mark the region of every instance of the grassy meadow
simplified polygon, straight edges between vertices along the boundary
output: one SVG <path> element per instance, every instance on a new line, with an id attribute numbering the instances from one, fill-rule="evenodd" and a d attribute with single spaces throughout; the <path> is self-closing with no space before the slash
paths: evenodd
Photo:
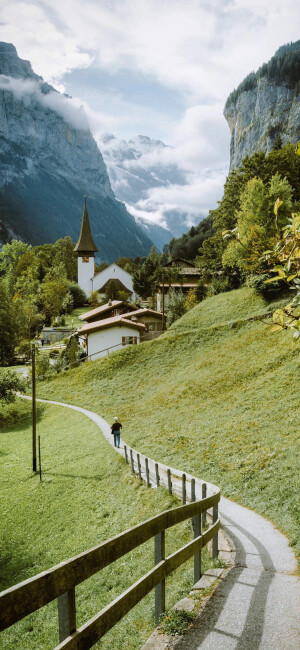
<path id="1" fill-rule="evenodd" d="M 271 332 L 271 315 L 277 303 L 269 304 L 251 289 L 243 288 L 205 300 L 184 316 L 157 340 L 118 352 L 107 358 L 85 364 L 39 387 L 39 394 L 86 407 L 95 411 L 110 421 L 115 414 L 123 421 L 123 438 L 146 455 L 220 485 L 223 494 L 263 514 L 288 536 L 290 543 L 299 549 L 299 482 L 299 369 L 300 349 L 288 332 Z"/>
<path id="2" fill-rule="evenodd" d="M 263 514 L 288 536 L 291 545 L 299 547 L 299 509 L 297 505 L 299 462 L 298 412 L 299 406 L 299 347 L 286 332 L 271 332 L 271 314 L 274 308 L 249 289 L 242 289 L 205 300 L 188 313 L 157 340 L 128 348 L 97 361 L 89 362 L 38 385 L 37 396 L 84 406 L 111 421 L 116 414 L 123 424 L 123 437 L 130 444 L 151 457 L 220 485 L 223 494 Z M 131 474 L 129 468 L 102 439 L 97 427 L 82 415 L 53 406 L 39 406 L 38 431 L 42 440 L 43 482 L 33 476 L 30 467 L 30 422 L 25 416 L 21 422 L 1 428 L 1 450 L 4 469 L 2 481 L 1 520 L 6 522 L 2 545 L 4 552 L 1 569 L 2 589 L 88 548 L 175 503 L 163 489 L 149 490 Z M 154 560 L 151 543 L 78 587 L 79 625 L 140 576 Z M 57 622 L 55 602 L 0 636 L 0 647 L 10 650 L 14 648 L 49 648 L 56 644 Z M 140 647 L 153 626 L 153 596 L 149 595 L 97 645 L 105 649 Z M 168 606 L 186 591 L 192 580 L 192 568 L 190 563 L 167 582 Z M 191 538 L 190 526 L 186 523 L 178 534 L 177 543 Z M 173 549 L 170 538 L 167 543 L 168 553 Z"/>
<path id="3" fill-rule="evenodd" d="M 178 505 L 178 501 L 163 488 L 156 490 L 147 488 L 130 470 L 103 438 L 97 426 L 83 415 L 57 406 L 38 405 L 37 432 L 41 437 L 42 481 L 32 473 L 30 412 L 32 404 L 19 398 L 13 406 L 14 412 L 20 410 L 22 422 L 0 428 L 0 449 L 2 469 L 0 510 L 1 532 L 0 591 L 90 548 L 165 509 Z M 153 566 L 154 544 L 152 539 L 145 544 L 76 588 L 77 624 L 81 625 L 128 587 Z M 0 634 L 0 648 L 4 650 L 44 650 L 55 647 L 58 642 L 57 602 L 53 602 Z M 134 650 L 142 645 L 154 628 L 154 594 L 152 593 L 120 622 L 96 647 L 111 650 L 122 647 Z M 188 591 L 193 579 L 192 561 L 174 573 L 167 582 L 167 602 L 168 608 Z M 169 554 L 192 538 L 191 522 L 185 522 L 167 533 L 166 549 Z M 207 557 L 203 557 L 207 567 Z M 171 537 L 175 535 L 175 544 Z"/>

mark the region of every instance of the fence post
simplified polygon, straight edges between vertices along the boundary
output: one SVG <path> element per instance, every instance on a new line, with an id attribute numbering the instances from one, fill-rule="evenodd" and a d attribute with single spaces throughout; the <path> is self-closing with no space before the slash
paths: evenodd
<path id="1" fill-rule="evenodd" d="M 201 576 L 201 548 L 194 556 L 194 585 L 200 580 Z M 194 538 L 200 537 L 201 533 L 201 514 L 197 514 L 192 518 L 192 522 L 194 533 Z M 191 481 L 191 500 L 192 502 L 196 501 L 195 482 L 194 477 Z"/>
<path id="2" fill-rule="evenodd" d="M 133 473 L 135 473 L 134 464 L 133 453 L 132 449 L 130 449 L 130 453 L 131 465 Z"/>
<path id="3" fill-rule="evenodd" d="M 212 548 L 212 555 L 213 559 L 217 558 L 218 556 L 218 533 L 213 537 Z M 218 504 L 217 504 L 213 506 L 213 523 L 215 523 L 217 521 L 218 517 Z"/>
<path id="4" fill-rule="evenodd" d="M 155 586 L 155 622 L 157 626 L 159 624 L 161 615 L 165 612 L 165 580 L 163 579 L 159 584 Z M 155 536 L 155 554 L 154 552 L 155 560 L 155 565 L 156 565 L 165 559 L 165 532 L 164 530 L 156 535 Z"/>
<path id="5" fill-rule="evenodd" d="M 140 455 L 141 454 L 137 453 L 137 459 L 138 471 L 138 475 L 140 479 L 142 479 L 141 468 Z"/>
<path id="6" fill-rule="evenodd" d="M 59 628 L 59 642 L 61 642 L 76 631 L 76 617 L 75 594 L 75 588 L 73 588 L 58 597 L 58 606 Z"/>
<path id="7" fill-rule="evenodd" d="M 128 446 L 124 445 L 124 452 L 126 464 L 128 464 L 128 460 L 127 447 Z"/>
<path id="8" fill-rule="evenodd" d="M 186 475 L 184 472 L 182 475 L 182 502 L 184 506 L 186 503 Z"/>
<path id="9" fill-rule="evenodd" d="M 169 469 L 167 469 L 168 486 L 168 490 L 170 495 L 172 495 L 172 487 L 171 474 L 171 470 Z"/>
<path id="10" fill-rule="evenodd" d="M 145 458 L 145 465 L 146 477 L 146 481 L 147 487 L 151 487 L 150 481 L 149 470 L 149 465 L 148 458 Z"/>
<path id="11" fill-rule="evenodd" d="M 158 488 L 160 486 L 160 482 L 159 469 L 158 463 L 155 463 L 156 482 Z"/>
<path id="12" fill-rule="evenodd" d="M 38 435 L 38 446 L 39 464 L 39 470 L 40 482 L 42 479 L 42 474 L 41 457 L 41 450 L 40 439 L 40 435 Z"/>
<path id="13" fill-rule="evenodd" d="M 203 483 L 202 486 L 202 499 L 206 498 L 207 494 L 207 487 L 206 483 Z M 204 528 L 206 524 L 206 511 L 203 511 L 202 516 L 202 527 Z"/>
<path id="14" fill-rule="evenodd" d="M 160 485 L 160 479 L 159 472 L 158 463 L 155 463 L 155 468 L 156 484 L 158 488 Z"/>

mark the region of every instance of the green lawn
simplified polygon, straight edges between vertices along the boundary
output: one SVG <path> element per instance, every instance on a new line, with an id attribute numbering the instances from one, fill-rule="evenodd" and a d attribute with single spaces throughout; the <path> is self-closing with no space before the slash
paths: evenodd
<path id="1" fill-rule="evenodd" d="M 2 464 L 0 512 L 1 526 L 0 590 L 5 589 L 83 551 L 163 510 L 178 504 L 176 499 L 169 496 L 164 488 L 157 490 L 149 489 L 136 478 L 125 463 L 104 440 L 97 426 L 84 416 L 61 407 L 46 405 L 38 405 L 37 434 L 41 436 L 42 470 L 42 482 L 31 472 L 31 428 L 30 421 L 31 403 L 24 400 L 17 400 L 13 407 L 15 413 L 19 412 L 22 423 L 0 428 L 0 451 Z M 77 622 L 80 626 L 153 566 L 153 539 L 115 563 L 76 588 Z M 0 635 L 0 648 L 7 650 L 42 650 L 55 647 L 58 643 L 57 606 L 55 601 L 28 617 Z M 97 646 L 111 650 L 122 647 L 134 650 L 142 645 L 154 627 L 154 597 L 153 592 L 120 622 Z M 168 607 L 189 590 L 193 579 L 192 565 L 190 561 L 167 581 Z M 186 522 L 167 533 L 167 552 L 171 553 L 192 538 L 191 524 Z"/>
<path id="2" fill-rule="evenodd" d="M 65 314 L 64 319 L 65 317 L 65 327 L 71 327 L 72 325 L 72 319 L 73 321 L 73 328 L 76 329 L 82 325 L 82 321 L 78 319 L 78 316 L 90 310 L 90 306 L 84 306 L 86 307 L 81 307 L 71 310 L 73 311 L 69 314 Z"/>
<path id="3" fill-rule="evenodd" d="M 126 440 L 145 454 L 220 485 L 223 494 L 264 514 L 288 536 L 291 544 L 299 546 L 299 418 L 299 347 L 288 332 L 271 332 L 271 319 L 255 320 L 257 316 L 272 312 L 274 306 L 267 303 L 251 289 L 242 289 L 207 299 L 188 313 L 167 332 L 157 340 L 115 353 L 108 358 L 88 363 L 39 387 L 39 394 L 90 408 L 110 420 L 117 414 L 124 424 L 123 435 Z"/>

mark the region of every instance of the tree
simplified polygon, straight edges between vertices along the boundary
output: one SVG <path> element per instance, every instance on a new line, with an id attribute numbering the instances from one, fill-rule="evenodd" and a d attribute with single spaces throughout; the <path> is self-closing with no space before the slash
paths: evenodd
<path id="1" fill-rule="evenodd" d="M 4 271 L 6 275 L 8 282 L 8 288 L 13 295 L 16 278 L 16 271 L 18 263 L 20 259 L 23 255 L 31 250 L 31 246 L 22 241 L 16 240 L 12 240 L 11 243 L 4 244 L 0 253 L 0 270 Z"/>
<path id="2" fill-rule="evenodd" d="M 13 301 L 8 288 L 6 279 L 0 277 L 0 365 L 7 365 L 12 362 L 14 355 L 14 351 L 15 347 L 22 338 L 24 330 L 24 313 L 20 301 Z"/>
<path id="3" fill-rule="evenodd" d="M 263 272 L 265 268 L 263 261 L 263 251 L 274 246 L 282 227 L 286 224 L 292 203 L 293 190 L 285 177 L 283 180 L 277 172 L 266 186 L 261 179 L 255 178 L 249 180 L 241 196 L 240 203 L 241 208 L 237 216 L 237 225 L 232 231 L 224 231 L 223 236 L 232 238 L 227 248 L 223 254 L 222 260 L 224 268 L 236 266 L 247 274 L 254 272 Z M 279 194 L 281 198 L 282 211 L 280 215 L 273 210 L 274 200 Z"/>
<path id="4" fill-rule="evenodd" d="M 183 316 L 187 311 L 185 303 L 185 298 L 181 290 L 177 292 L 177 291 L 172 290 L 169 295 L 168 308 L 167 322 L 169 326 L 175 321 Z"/>
<path id="5" fill-rule="evenodd" d="M 199 301 L 197 295 L 196 288 L 192 288 L 194 289 L 190 289 L 186 297 L 185 302 L 185 307 L 187 311 L 191 310 L 193 308 L 197 305 Z"/>
<path id="6" fill-rule="evenodd" d="M 290 288 L 296 292 L 293 301 L 288 303 L 283 309 L 278 309 L 274 312 L 273 317 L 274 324 L 273 331 L 285 329 L 290 329 L 295 340 L 300 337 L 300 214 L 293 213 L 287 224 L 282 231 L 282 236 L 276 243 L 273 250 L 269 250 L 264 253 L 264 259 L 269 265 L 274 267 L 270 270 L 276 275 L 271 279 L 266 280 L 266 284 L 276 282 L 279 280 L 285 282 Z M 274 210 L 276 216 L 281 205 L 281 201 L 277 199 Z"/>
<path id="7" fill-rule="evenodd" d="M 6 369 L 2 369 L 0 372 L 0 400 L 8 403 L 15 401 L 15 392 L 18 391 L 24 390 L 25 384 L 24 380 L 19 374 L 14 371 Z"/>
<path id="8" fill-rule="evenodd" d="M 45 317 L 50 321 L 61 314 L 63 310 L 63 302 L 68 292 L 68 284 L 63 265 L 61 263 L 59 266 L 52 269 L 47 273 L 43 281 L 41 291 L 41 297 L 43 304 L 43 309 Z"/>
<path id="9" fill-rule="evenodd" d="M 54 243 L 53 248 L 54 255 L 53 264 L 54 266 L 58 266 L 62 263 L 64 265 L 66 276 L 68 280 L 73 282 L 77 281 L 77 257 L 74 251 L 74 243 L 70 237 L 66 236 L 65 238 L 59 239 Z"/>

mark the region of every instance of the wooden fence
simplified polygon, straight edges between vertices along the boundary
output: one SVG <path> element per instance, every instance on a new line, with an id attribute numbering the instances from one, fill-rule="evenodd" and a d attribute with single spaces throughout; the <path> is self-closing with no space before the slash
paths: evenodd
<path id="1" fill-rule="evenodd" d="M 160 616 L 165 610 L 165 578 L 194 555 L 194 582 L 201 578 L 201 549 L 212 539 L 213 556 L 217 557 L 219 525 L 218 508 L 220 493 L 217 487 L 214 494 L 196 501 L 195 479 L 191 478 L 190 504 L 186 504 L 186 475 L 182 474 L 181 481 L 183 505 L 163 512 L 142 523 L 137 525 L 97 546 L 8 589 L 0 594 L 0 632 L 52 601 L 58 598 L 58 614 L 59 644 L 56 649 L 86 650 L 91 647 L 102 637 L 124 616 L 155 587 L 155 617 L 158 624 Z M 153 568 L 81 627 L 76 630 L 76 616 L 75 587 L 99 571 L 150 539 L 154 537 L 154 550 L 155 564 Z M 169 556 L 165 557 L 165 531 L 169 528 L 192 517 L 194 536 L 193 540 Z M 150 473 L 148 459 L 145 459 L 145 474 L 147 485 L 151 486 L 150 478 L 155 477 L 157 486 L 163 483 L 157 462 L 154 474 Z M 140 454 L 134 460 L 134 452 L 130 448 L 130 458 L 133 471 L 142 476 Z M 208 509 L 212 509 L 212 524 L 202 533 L 202 528 Z M 167 475 L 168 486 L 172 493 L 171 471 Z M 124 447 L 125 461 L 129 462 L 127 446 Z M 206 493 L 206 485 L 202 483 L 202 495 Z"/>

